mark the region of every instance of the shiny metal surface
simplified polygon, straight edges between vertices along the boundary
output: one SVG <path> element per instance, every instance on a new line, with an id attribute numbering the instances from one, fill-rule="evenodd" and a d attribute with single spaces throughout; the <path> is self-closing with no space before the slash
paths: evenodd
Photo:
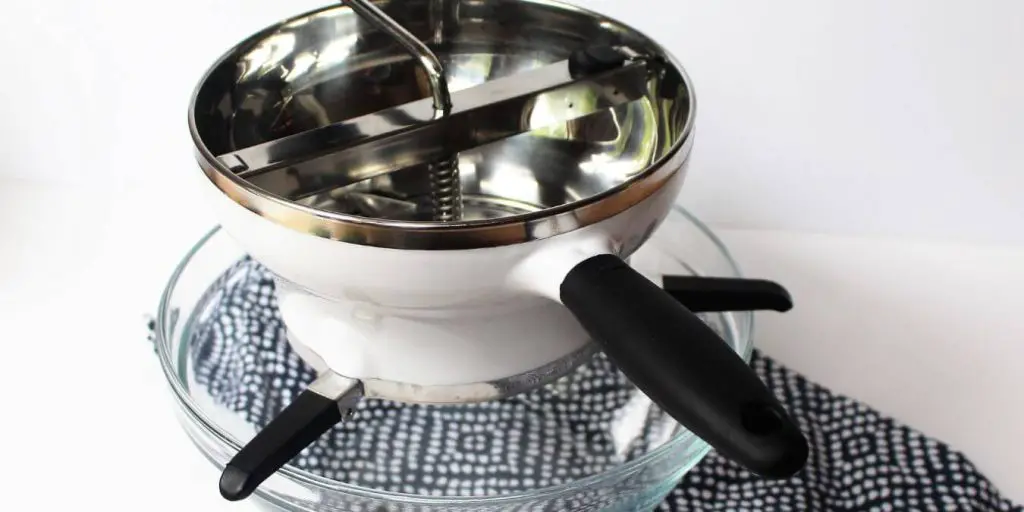
<path id="1" fill-rule="evenodd" d="M 343 2 L 364 19 L 375 25 L 377 29 L 389 34 L 415 58 L 421 63 L 429 81 L 435 114 L 439 116 L 446 116 L 452 108 L 452 102 L 442 64 L 435 54 L 421 41 L 367 0 L 343 0 Z M 449 156 L 429 165 L 428 169 L 431 179 L 432 220 L 445 222 L 459 219 L 461 212 L 461 192 L 458 173 L 457 160 Z M 441 5 L 444 0 L 434 0 L 434 5 Z"/>
<path id="2" fill-rule="evenodd" d="M 458 160 L 455 156 L 450 156 L 429 164 L 427 169 L 430 180 L 430 193 L 432 209 L 432 220 L 446 222 L 461 220 L 463 211 L 463 199 L 461 191 L 461 183 Z M 372 215 L 378 218 L 403 219 L 403 217 L 398 217 L 383 215 Z"/>
<path id="3" fill-rule="evenodd" d="M 541 127 L 563 123 L 643 98 L 647 92 L 650 70 L 645 62 L 632 62 L 620 68 L 579 81 L 570 75 L 568 61 L 564 61 L 490 81 L 455 93 L 452 111 L 443 116 L 435 115 L 431 99 L 413 102 L 240 149 L 218 157 L 239 176 L 266 190 L 293 199 L 323 190 L 336 188 L 412 166 L 426 164 L 448 157 L 451 153 L 469 150 Z M 566 108 L 543 119 L 522 120 L 540 104 L 564 104 Z M 284 179 L 271 173 L 303 176 L 302 180 Z M 572 102 L 578 98 L 592 98 L 588 102 L 577 105 Z"/>
<path id="4" fill-rule="evenodd" d="M 416 59 L 420 62 L 429 82 L 434 109 L 443 113 L 447 111 L 452 107 L 452 103 L 442 64 L 436 55 L 421 41 L 407 31 L 390 17 L 377 8 L 370 0 L 342 0 L 342 2 L 372 24 L 378 29 L 389 34 Z"/>
<path id="5" fill-rule="evenodd" d="M 308 386 L 309 390 L 337 403 L 342 418 L 347 418 L 353 413 L 359 402 L 364 396 L 363 384 L 359 380 L 349 378 L 328 370 L 319 375 L 317 379 Z"/>
<path id="6" fill-rule="evenodd" d="M 309 390 L 333 401 L 338 401 L 347 399 L 358 400 L 364 393 L 358 380 L 342 376 L 334 372 L 326 371 L 319 375 L 317 379 L 308 386 Z"/>
<path id="7" fill-rule="evenodd" d="M 574 51 L 594 42 L 632 49 L 640 60 L 617 73 L 632 77 L 605 82 L 589 79 L 509 108 L 506 114 L 467 119 L 455 134 L 478 133 L 468 148 L 439 128 L 430 136 L 413 136 L 400 146 L 371 139 L 372 146 L 299 162 L 286 162 L 292 154 L 282 150 L 303 133 L 326 137 L 331 125 L 350 126 L 375 118 L 377 123 L 446 125 L 434 119 L 430 82 L 419 62 L 389 36 L 342 5 L 324 8 L 267 28 L 227 53 L 201 80 L 190 111 L 190 124 L 199 164 L 216 187 L 241 205 L 271 221 L 320 237 L 379 247 L 427 249 L 452 249 L 496 246 L 552 236 L 602 220 L 631 207 L 681 176 L 692 142 L 694 103 L 689 80 L 673 58 L 651 39 L 623 24 L 590 11 L 546 0 L 393 0 L 374 3 L 440 58 L 456 113 L 464 96 L 471 99 L 474 89 L 502 79 L 537 87 L 525 77 L 558 77 L 558 67 Z M 518 204 L 506 215 L 469 215 L 452 222 L 432 221 L 430 166 L 446 158 L 458 166 L 459 188 L 466 203 L 482 199 L 491 204 Z M 238 176 L 235 172 L 280 163 L 276 172 Z M 276 148 L 262 159 L 251 155 L 258 149 Z M 400 208 L 365 207 L 387 203 Z M 491 134 L 504 129 L 504 138 Z M 396 135 L 380 141 L 402 140 Z"/>

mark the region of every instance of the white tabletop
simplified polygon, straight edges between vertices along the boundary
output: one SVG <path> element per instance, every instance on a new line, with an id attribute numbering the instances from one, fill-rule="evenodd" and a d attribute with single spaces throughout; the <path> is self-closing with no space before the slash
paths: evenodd
<path id="1" fill-rule="evenodd" d="M 186 203 L 164 186 L 124 188 L 119 198 L 84 185 L 56 185 L 0 180 L 0 301 L 7 357 L 0 384 L 7 413 L 0 442 L 8 464 L 16 463 L 19 483 L 13 493 L 34 501 L 78 509 L 86 505 L 145 502 L 146 510 L 250 510 L 250 505 L 222 502 L 216 490 L 217 475 L 179 428 L 155 357 L 145 339 L 143 315 L 154 311 L 161 286 L 180 257 L 212 224 L 201 204 Z M 852 238 L 807 234 L 722 229 L 717 230 L 749 275 L 779 280 L 793 292 L 796 308 L 788 314 L 760 314 L 755 342 L 763 351 L 818 382 L 856 398 L 963 451 L 1007 496 L 1024 503 L 1024 445 L 1018 436 L 1024 425 L 1024 400 L 1020 396 L 1024 339 L 1017 293 L 1024 288 L 1024 249 L 950 245 L 917 241 Z"/>

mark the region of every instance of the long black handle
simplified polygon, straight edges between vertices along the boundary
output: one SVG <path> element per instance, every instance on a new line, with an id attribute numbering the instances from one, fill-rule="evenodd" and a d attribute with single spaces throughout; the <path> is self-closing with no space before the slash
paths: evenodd
<path id="1" fill-rule="evenodd" d="M 713 330 L 679 302 L 614 255 L 598 255 L 581 262 L 568 273 L 560 287 L 560 298 L 614 363 L 646 394 L 665 411 L 728 458 L 765 478 L 788 478 L 804 467 L 808 454 L 807 442 L 796 424 L 754 372 Z"/>
<path id="2" fill-rule="evenodd" d="M 665 275 L 662 279 L 662 289 L 692 312 L 711 312 L 767 310 L 781 312 L 789 311 L 793 305 L 789 292 L 781 285 L 772 281 L 755 279 L 693 276 Z"/>
<path id="3" fill-rule="evenodd" d="M 250 495 L 270 476 L 296 456 L 306 447 L 343 419 L 342 410 L 346 394 L 361 394 L 361 389 L 356 386 L 346 386 L 346 382 L 332 382 L 329 378 L 321 377 L 295 399 L 232 458 L 222 472 L 219 485 L 221 495 L 227 500 L 236 501 L 244 499 Z"/>

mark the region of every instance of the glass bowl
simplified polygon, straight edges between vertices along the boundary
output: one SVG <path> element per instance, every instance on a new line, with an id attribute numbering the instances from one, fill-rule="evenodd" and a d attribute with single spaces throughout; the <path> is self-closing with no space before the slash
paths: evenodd
<path id="1" fill-rule="evenodd" d="M 596 511 L 650 511 L 664 499 L 684 474 L 710 451 L 707 444 L 662 413 L 600 354 L 573 372 L 546 386 L 495 402 L 454 405 L 408 405 L 364 400 L 354 418 L 338 427 L 266 481 L 249 500 L 269 510 L 302 511 Z M 263 424 L 316 376 L 288 349 L 284 327 L 272 322 L 277 309 L 272 295 L 257 293 L 270 280 L 258 264 L 248 258 L 227 234 L 215 227 L 190 250 L 169 279 L 158 309 L 155 332 L 156 350 L 175 401 L 178 420 L 201 453 L 220 470 Z M 714 234 L 684 209 L 676 208 L 652 237 L 630 260 L 630 264 L 656 282 L 665 274 L 740 277 L 740 269 Z M 753 316 L 749 311 L 701 315 L 742 358 L 750 361 Z M 237 318 L 227 322 L 217 315 L 235 308 L 241 295 L 252 298 L 240 326 Z M 437 448 L 406 448 L 409 435 L 446 438 Z M 287 359 L 261 363 L 260 358 L 269 351 Z M 253 336 L 224 335 L 249 330 Z M 423 418 L 435 421 L 424 432 Z M 269 328 L 281 334 L 258 336 Z M 251 375 L 266 370 L 280 375 Z"/>

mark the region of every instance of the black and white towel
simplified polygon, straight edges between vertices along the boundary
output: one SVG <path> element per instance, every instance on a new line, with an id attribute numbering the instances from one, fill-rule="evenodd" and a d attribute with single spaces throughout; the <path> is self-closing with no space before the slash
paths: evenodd
<path id="1" fill-rule="evenodd" d="M 394 491 L 485 495 L 570 481 L 617 465 L 665 438 L 656 426 L 670 423 L 664 417 L 646 417 L 647 426 L 625 449 L 607 435 L 612 418 L 634 394 L 628 383 L 604 357 L 598 357 L 556 385 L 493 402 L 449 407 L 404 405 L 381 400 L 363 400 L 353 420 L 341 425 L 308 449 L 293 463 L 306 470 L 333 479 Z M 887 510 L 1024 512 L 1024 508 L 1005 499 L 962 453 L 880 414 L 869 407 L 818 386 L 756 351 L 751 365 L 783 402 L 809 438 L 812 448 L 808 466 L 796 477 L 785 481 L 765 481 L 712 452 L 687 473 L 657 510 L 666 512 L 768 510 L 819 511 Z M 193 326 L 190 353 L 194 382 L 219 405 L 257 426 L 265 425 L 316 376 L 288 346 L 273 294 L 273 280 L 259 264 L 248 259 L 239 262 L 203 317 Z"/>

